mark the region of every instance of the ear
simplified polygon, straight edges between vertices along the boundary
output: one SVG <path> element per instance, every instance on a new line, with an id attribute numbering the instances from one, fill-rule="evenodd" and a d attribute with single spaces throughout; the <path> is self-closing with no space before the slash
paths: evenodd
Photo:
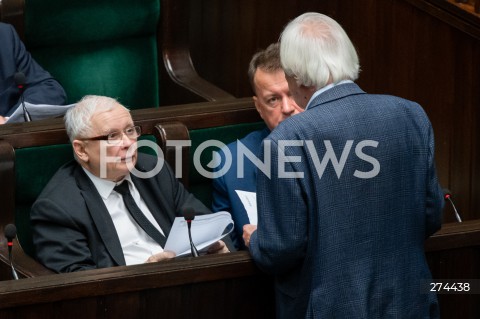
<path id="1" fill-rule="evenodd" d="M 317 90 L 315 87 L 311 86 L 307 86 L 301 85 L 300 87 L 299 85 L 299 90 L 303 98 L 302 105 L 298 105 L 304 109 L 305 109 L 308 103 L 313 95 Z"/>
<path id="2" fill-rule="evenodd" d="M 78 140 L 74 140 L 72 143 L 73 149 L 76 156 L 79 160 L 83 162 L 87 162 L 89 158 L 88 154 L 85 149 L 86 145 L 85 141 Z"/>

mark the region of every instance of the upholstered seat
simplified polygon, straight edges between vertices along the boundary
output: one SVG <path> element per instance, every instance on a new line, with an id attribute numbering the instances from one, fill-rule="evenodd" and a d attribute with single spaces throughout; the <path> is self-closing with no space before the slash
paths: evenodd
<path id="1" fill-rule="evenodd" d="M 14 0 L 2 0 L 0 4 L 0 20 L 14 25 L 33 57 L 63 85 L 68 95 L 68 103 L 74 103 L 86 94 L 98 94 L 118 98 L 121 103 L 133 109 L 206 101 L 231 100 L 235 97 L 207 81 L 197 74 L 189 50 L 189 30 L 190 0 Z"/>
<path id="2" fill-rule="evenodd" d="M 160 0 L 70 0 L 66 2 L 62 0 L 25 0 L 25 44 L 33 57 L 63 85 L 67 93 L 68 103 L 74 103 L 87 94 L 105 95 L 116 98 L 132 109 L 139 108 L 155 107 L 159 105 L 159 88 L 156 37 L 160 11 Z"/>

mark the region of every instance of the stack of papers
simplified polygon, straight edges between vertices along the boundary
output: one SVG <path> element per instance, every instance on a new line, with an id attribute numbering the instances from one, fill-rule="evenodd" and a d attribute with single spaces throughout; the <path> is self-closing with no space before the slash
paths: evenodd
<path id="1" fill-rule="evenodd" d="M 63 116 L 69 108 L 74 106 L 76 104 L 64 105 L 59 105 L 37 104 L 32 104 L 25 101 L 25 107 L 27 110 L 28 114 L 30 114 L 32 121 L 56 117 Z M 8 119 L 5 123 L 11 123 L 24 122 L 24 113 L 22 104 L 20 104 L 14 112 Z"/>
<path id="2" fill-rule="evenodd" d="M 209 246 L 220 240 L 229 234 L 233 229 L 234 222 L 231 217 L 230 213 L 223 211 L 212 214 L 202 215 L 196 216 L 194 220 L 191 223 L 191 228 L 192 240 L 197 249 L 200 253 L 207 250 Z M 182 256 L 190 255 L 191 253 L 190 243 L 187 223 L 184 217 L 176 217 L 164 248 L 165 251 L 171 251 L 175 253 L 177 257 Z"/>

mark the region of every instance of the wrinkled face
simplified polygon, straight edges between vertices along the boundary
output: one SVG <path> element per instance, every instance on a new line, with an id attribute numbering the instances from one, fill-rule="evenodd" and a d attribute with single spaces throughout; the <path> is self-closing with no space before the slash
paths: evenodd
<path id="1" fill-rule="evenodd" d="M 91 120 L 92 126 L 92 131 L 89 136 L 85 136 L 86 139 L 82 139 L 74 140 L 73 145 L 77 157 L 80 164 L 96 176 L 114 181 L 118 181 L 124 178 L 129 172 L 129 168 L 135 165 L 137 158 L 137 150 L 127 152 L 130 146 L 136 142 L 138 138 L 130 138 L 122 132 L 134 126 L 130 113 L 119 105 L 110 110 L 104 111 L 98 111 L 93 115 Z M 121 137 L 117 142 L 109 143 L 105 140 L 88 140 L 88 138 L 99 136 L 104 136 L 115 132 L 121 132 Z M 127 166 L 128 161 L 132 162 Z"/>
<path id="2" fill-rule="evenodd" d="M 290 93 L 287 81 L 283 70 L 279 70 L 275 72 L 266 72 L 259 68 L 255 73 L 254 82 L 256 94 L 253 98 L 257 110 L 269 129 L 272 130 L 282 121 L 289 117 L 304 110 L 298 106 L 293 99 Z"/>

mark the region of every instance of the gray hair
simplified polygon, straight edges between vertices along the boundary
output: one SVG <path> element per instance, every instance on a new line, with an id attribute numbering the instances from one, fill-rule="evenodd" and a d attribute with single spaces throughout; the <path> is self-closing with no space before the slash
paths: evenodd
<path id="1" fill-rule="evenodd" d="M 281 35 L 280 44 L 281 63 L 286 74 L 291 77 L 295 78 L 298 84 L 319 89 L 325 86 L 330 82 L 337 83 L 343 80 L 350 80 L 354 81 L 358 78 L 358 74 L 360 70 L 359 59 L 353 44 L 344 30 L 336 21 L 329 17 L 319 13 L 310 12 L 301 15 L 289 23 L 285 28 Z"/>
<path id="2" fill-rule="evenodd" d="M 67 133 L 71 142 L 77 138 L 86 137 L 91 134 L 93 129 L 91 123 L 92 116 L 98 111 L 108 111 L 119 105 L 123 107 L 117 100 L 112 98 L 103 96 L 87 95 L 80 100 L 75 106 L 69 109 L 64 116 L 64 120 Z"/>

